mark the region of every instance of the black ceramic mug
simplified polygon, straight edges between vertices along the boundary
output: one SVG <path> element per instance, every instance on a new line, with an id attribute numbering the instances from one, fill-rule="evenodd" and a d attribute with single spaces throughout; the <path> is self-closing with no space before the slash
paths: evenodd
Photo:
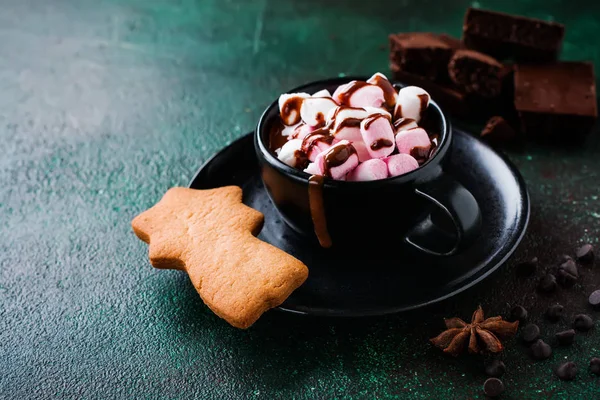
<path id="1" fill-rule="evenodd" d="M 326 226 L 333 243 L 332 250 L 355 251 L 377 256 L 377 252 L 396 250 L 400 244 L 405 243 L 425 253 L 438 256 L 455 254 L 477 235 L 481 222 L 479 206 L 473 195 L 443 169 L 451 156 L 452 131 L 449 122 L 435 101 L 431 99 L 419 125 L 438 136 L 438 146 L 430 158 L 417 169 L 402 175 L 380 180 L 360 182 L 347 182 L 325 178 L 322 188 L 322 197 Z M 287 165 L 279 160 L 269 144 L 271 127 L 280 120 L 277 98 L 261 116 L 253 139 L 261 170 L 261 177 L 272 202 L 286 223 L 296 231 L 316 241 L 309 197 L 309 174 Z M 336 78 L 311 83 L 292 89 L 286 93 L 302 92 L 313 93 L 323 89 L 333 92 L 338 86 L 353 80 L 365 80 L 365 78 Z"/>

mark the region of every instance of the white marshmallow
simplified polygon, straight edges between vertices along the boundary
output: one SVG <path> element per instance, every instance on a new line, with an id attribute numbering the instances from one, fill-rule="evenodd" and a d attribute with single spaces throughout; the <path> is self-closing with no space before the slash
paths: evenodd
<path id="1" fill-rule="evenodd" d="M 335 118 L 335 122 L 333 130 L 335 132 L 337 131 L 344 120 L 348 119 L 352 119 L 363 120 L 369 116 L 368 112 L 362 108 L 356 108 L 344 107 L 340 109 Z"/>
<path id="2" fill-rule="evenodd" d="M 303 101 L 302 100 L 311 96 L 307 93 L 291 93 L 289 94 L 284 94 L 280 95 L 278 102 L 279 106 L 280 115 L 284 124 L 287 125 L 294 125 L 300 122 L 301 115 L 300 114 L 300 109 Z M 288 103 L 288 108 L 283 113 L 282 111 L 286 105 Z M 300 99 L 300 100 L 294 101 L 294 99 Z M 287 102 L 294 102 L 290 103 Z"/>
<path id="3" fill-rule="evenodd" d="M 300 126 L 301 122 L 296 123 L 298 124 L 290 125 L 286 125 L 283 129 L 282 128 L 281 135 L 286 137 L 293 134 L 297 127 L 298 128 Z"/>
<path id="4" fill-rule="evenodd" d="M 333 109 L 338 106 L 331 98 L 315 97 L 310 97 L 303 100 L 300 110 L 300 115 L 302 119 L 307 125 L 314 126 L 319 126 L 325 124 L 325 119 L 331 109 Z"/>
<path id="5" fill-rule="evenodd" d="M 401 89 L 399 92 L 394 112 L 394 119 L 403 118 L 409 118 L 413 119 L 418 123 L 421 117 L 422 112 L 428 107 L 430 99 L 429 94 L 422 88 L 415 86 L 409 86 Z M 421 102 L 423 97 L 423 103 Z"/>
<path id="6" fill-rule="evenodd" d="M 312 97 L 326 97 L 330 98 L 332 97 L 330 92 L 326 89 L 323 89 L 313 94 Z"/>
<path id="7" fill-rule="evenodd" d="M 302 139 L 292 139 L 285 143 L 280 150 L 278 154 L 278 159 L 288 165 L 292 167 L 296 167 L 297 163 L 297 159 L 296 154 L 297 151 L 301 150 L 302 144 Z"/>
<path id="8" fill-rule="evenodd" d="M 379 114 L 383 115 L 391 121 L 392 118 L 390 113 L 382 108 L 372 107 L 366 106 L 368 107 L 364 107 L 369 116 L 377 114 Z"/>
<path id="9" fill-rule="evenodd" d="M 401 118 L 397 120 L 393 123 L 395 134 L 397 134 L 403 131 L 414 129 L 419 127 L 415 120 L 408 118 Z"/>

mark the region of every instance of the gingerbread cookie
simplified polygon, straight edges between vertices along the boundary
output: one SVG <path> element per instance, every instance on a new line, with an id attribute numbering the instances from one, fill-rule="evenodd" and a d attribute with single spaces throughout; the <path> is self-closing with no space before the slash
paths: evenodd
<path id="1" fill-rule="evenodd" d="M 156 205 L 136 217 L 132 222 L 133 230 L 140 239 L 149 244 L 150 263 L 157 268 L 185 270 L 202 299 L 212 311 L 235 327 L 246 328 L 253 324 L 265 311 L 279 305 L 298 287 L 307 279 L 308 269 L 303 263 L 281 250 L 256 238 L 263 224 L 263 215 L 242 203 L 242 190 L 237 185 L 207 190 L 198 190 L 183 188 L 171 188 Z"/>

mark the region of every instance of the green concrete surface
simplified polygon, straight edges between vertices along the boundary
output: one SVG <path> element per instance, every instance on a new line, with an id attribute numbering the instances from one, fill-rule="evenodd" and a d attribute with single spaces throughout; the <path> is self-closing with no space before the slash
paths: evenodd
<path id="1" fill-rule="evenodd" d="M 460 34 L 463 13 L 469 4 L 563 22 L 567 27 L 563 58 L 594 60 L 599 71 L 600 6 L 585 1 L 470 1 L 197 0 L 0 0 L 0 399 L 372 399 L 482 399 L 483 372 L 480 358 L 468 356 L 457 359 L 445 357 L 426 341 L 442 329 L 442 317 L 456 315 L 468 319 L 479 302 L 489 315 L 506 314 L 514 303 L 524 304 L 547 338 L 567 326 L 571 315 L 584 311 L 599 319 L 600 314 L 586 308 L 587 294 L 600 285 L 600 271 L 584 268 L 578 285 L 549 298 L 535 294 L 535 281 L 515 278 L 515 261 L 537 255 L 545 266 L 555 265 L 557 257 L 584 242 L 598 243 L 600 232 L 600 137 L 597 131 L 577 151 L 531 144 L 509 155 L 527 180 L 533 204 L 531 224 L 527 236 L 510 263 L 481 284 L 450 301 L 424 310 L 385 318 L 350 320 L 312 319 L 270 311 L 248 331 L 234 329 L 212 314 L 203 304 L 184 273 L 151 269 L 146 248 L 131 232 L 130 219 L 156 202 L 171 185 L 186 185 L 198 167 L 216 151 L 253 128 L 262 110 L 282 91 L 314 79 L 387 70 L 387 33 L 417 30 Z M 578 335 L 574 346 L 556 349 L 551 360 L 533 363 L 517 340 L 509 340 L 503 358 L 507 366 L 505 399 L 554 399 L 599 398 L 600 379 L 587 373 L 588 358 L 600 355 L 599 324 L 591 333 Z M 575 381 L 561 382 L 552 373 L 553 366 L 568 358 L 581 368 Z M 556 324 L 544 323 L 542 313 L 554 300 L 566 305 L 567 318 Z"/>

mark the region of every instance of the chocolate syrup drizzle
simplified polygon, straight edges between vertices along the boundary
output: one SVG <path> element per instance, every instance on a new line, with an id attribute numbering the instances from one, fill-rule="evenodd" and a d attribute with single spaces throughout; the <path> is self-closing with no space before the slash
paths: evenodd
<path id="1" fill-rule="evenodd" d="M 386 107 L 390 108 L 390 109 L 394 107 L 396 100 L 396 90 L 386 78 L 377 74 L 373 80 L 373 84 L 381 88 L 383 92 L 384 96 L 385 102 Z"/>
<path id="2" fill-rule="evenodd" d="M 323 189 L 324 177 L 319 175 L 312 175 L 309 179 L 308 193 L 309 195 L 309 205 L 315 233 L 320 244 L 324 248 L 330 248 L 332 245 L 332 241 L 328 231 L 327 226 L 324 206 L 323 203 Z"/>
<path id="3" fill-rule="evenodd" d="M 290 116 L 291 116 L 292 112 L 296 112 L 296 118 L 292 121 L 288 121 L 291 123 L 288 125 L 293 125 L 299 122 L 301 118 L 300 115 L 300 109 L 302 105 L 304 98 L 299 96 L 295 97 L 292 97 L 286 100 L 281 108 L 280 114 L 282 119 L 287 122 Z"/>
<path id="4" fill-rule="evenodd" d="M 391 147 L 393 144 L 393 142 L 389 140 L 385 139 L 377 139 L 377 140 L 373 142 L 370 146 L 370 148 L 374 151 L 376 151 L 382 148 L 387 147 Z"/>

